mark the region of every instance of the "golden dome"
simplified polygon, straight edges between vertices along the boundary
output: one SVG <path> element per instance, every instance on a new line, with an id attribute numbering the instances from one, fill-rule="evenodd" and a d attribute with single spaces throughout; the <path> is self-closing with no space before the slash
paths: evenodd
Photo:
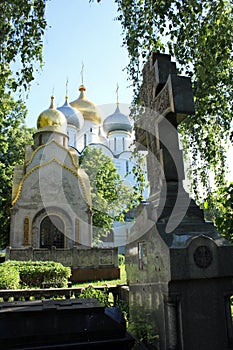
<path id="1" fill-rule="evenodd" d="M 84 118 L 84 120 L 89 120 L 94 122 L 98 124 L 101 124 L 101 118 L 96 107 L 94 103 L 88 100 L 85 96 L 84 91 L 86 91 L 86 89 L 84 85 L 81 85 L 79 88 L 80 94 L 78 98 L 74 101 L 69 104 L 74 108 L 78 109 L 82 114 Z"/>
<path id="2" fill-rule="evenodd" d="M 49 130 L 62 129 L 59 131 L 64 131 L 66 130 L 67 122 L 65 117 L 63 113 L 58 110 L 54 107 L 54 96 L 52 96 L 51 99 L 51 104 L 49 109 L 47 109 L 40 114 L 37 120 L 37 129 L 39 130 L 44 129 Z"/>

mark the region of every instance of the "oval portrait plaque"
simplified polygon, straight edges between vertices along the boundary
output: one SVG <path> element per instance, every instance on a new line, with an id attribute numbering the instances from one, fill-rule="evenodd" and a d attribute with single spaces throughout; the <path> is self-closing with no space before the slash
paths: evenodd
<path id="1" fill-rule="evenodd" d="M 197 247 L 193 255 L 195 263 L 198 267 L 202 268 L 206 268 L 210 266 L 212 262 L 213 258 L 212 252 L 208 246 L 203 245 L 198 247 Z"/>

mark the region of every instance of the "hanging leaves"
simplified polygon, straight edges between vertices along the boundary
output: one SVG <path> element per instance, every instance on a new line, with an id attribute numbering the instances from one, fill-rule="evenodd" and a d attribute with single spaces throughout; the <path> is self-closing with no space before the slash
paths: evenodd
<path id="1" fill-rule="evenodd" d="M 200 199 L 200 183 L 202 183 L 204 195 L 210 191 L 208 174 L 214 173 L 214 186 L 218 187 L 225 182 L 226 156 L 226 146 L 229 140 L 233 109 L 233 91 L 232 87 L 233 79 L 232 41 L 233 25 L 232 1 L 228 0 L 194 0 L 190 1 L 180 0 L 115 0 L 118 6 L 118 20 L 122 23 L 123 37 L 123 45 L 127 48 L 130 60 L 127 70 L 134 89 L 134 103 L 140 103 L 138 96 L 141 83 L 141 76 L 142 68 L 152 50 L 171 54 L 177 63 L 180 73 L 190 76 L 192 80 L 195 100 L 196 115 L 188 117 L 179 129 L 186 153 L 191 154 L 191 164 L 194 194 Z"/>
<path id="2" fill-rule="evenodd" d="M 46 0 L 27 0 L 23 1 L 19 0 L 6 0 L 0 2 L 0 93 L 4 91 L 4 89 L 9 88 L 15 91 L 22 88 L 27 89 L 29 84 L 33 79 L 33 74 L 35 62 L 39 62 L 42 66 L 42 40 L 45 28 L 46 28 L 45 13 L 45 8 Z M 10 76 L 14 78 L 9 80 Z M 13 74 L 13 70 L 17 72 Z"/>
<path id="3" fill-rule="evenodd" d="M 125 215 L 130 209 L 137 206 L 142 199 L 142 193 L 145 181 L 141 171 L 135 177 L 138 185 L 133 188 L 125 184 L 124 181 L 118 173 L 116 168 L 111 158 L 111 157 L 105 155 L 101 149 L 94 147 L 87 147 L 80 159 L 81 167 L 85 170 L 89 177 L 91 189 L 91 193 L 93 213 L 93 223 L 94 227 L 93 230 L 94 242 L 97 243 L 101 236 L 103 236 L 107 234 L 113 226 L 114 221 L 124 221 Z"/>
<path id="4" fill-rule="evenodd" d="M 25 145 L 32 143 L 32 139 L 33 129 L 30 129 L 25 126 L 26 108 L 21 100 L 15 101 L 10 94 L 4 94 L 1 98 L 3 102 L 3 107 L 0 111 L 0 152 L 1 156 L 0 161 L 0 228 L 1 226 L 0 235 L 0 249 L 3 249 L 9 242 L 10 215 L 12 188 L 13 172 L 16 164 L 23 164 L 25 153 Z"/>

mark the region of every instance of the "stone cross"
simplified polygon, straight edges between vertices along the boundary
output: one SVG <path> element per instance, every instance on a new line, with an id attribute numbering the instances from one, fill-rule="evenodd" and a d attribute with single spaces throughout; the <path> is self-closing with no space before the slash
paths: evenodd
<path id="1" fill-rule="evenodd" d="M 156 171 L 151 160 L 155 156 L 159 159 L 164 175 L 166 182 L 178 182 L 184 180 L 184 171 L 182 151 L 179 148 L 179 143 L 177 130 L 177 126 L 189 115 L 194 114 L 194 105 L 193 96 L 190 78 L 182 76 L 176 75 L 176 66 L 169 55 L 153 53 L 150 60 L 146 65 L 143 72 L 144 82 L 141 89 L 141 99 L 145 108 L 145 112 L 140 121 L 136 133 L 137 142 L 146 147 L 149 152 L 148 167 L 148 176 L 150 181 L 151 191 L 151 197 L 156 191 L 157 186 Z"/>
<path id="2" fill-rule="evenodd" d="M 141 90 L 141 99 L 146 109 L 139 120 L 136 135 L 137 144 L 145 147 L 148 151 L 148 171 L 151 188 L 150 196 L 146 203 L 142 203 L 134 224 L 131 229 L 125 253 L 126 259 L 126 268 L 130 294 L 129 307 L 131 320 L 137 326 L 138 315 L 141 315 L 141 324 L 149 325 L 152 330 L 147 339 L 153 339 L 153 348 L 164 350 L 186 349 L 193 350 L 220 350 L 233 349 L 233 335 L 230 303 L 233 293 L 232 277 L 233 273 L 233 248 L 217 231 L 212 223 L 205 222 L 203 212 L 183 188 L 184 169 L 182 152 L 179 147 L 179 141 L 177 127 L 187 116 L 194 113 L 194 104 L 190 79 L 176 74 L 175 65 L 168 55 L 153 54 L 144 69 L 143 84 Z M 161 170 L 164 174 L 160 188 L 157 186 L 158 162 L 156 158 L 160 160 Z"/>

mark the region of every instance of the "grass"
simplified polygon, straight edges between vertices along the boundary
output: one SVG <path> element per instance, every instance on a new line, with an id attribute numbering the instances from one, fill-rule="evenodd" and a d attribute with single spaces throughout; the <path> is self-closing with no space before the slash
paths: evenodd
<path id="1" fill-rule="evenodd" d="M 106 286 L 104 285 L 113 286 L 119 284 L 125 284 L 127 283 L 127 279 L 126 274 L 125 265 L 121 265 L 120 268 L 120 277 L 119 279 L 111 280 L 102 280 L 90 282 L 82 282 L 71 285 L 74 287 L 86 287 L 90 285 L 90 283 L 93 287 L 98 286 Z"/>

